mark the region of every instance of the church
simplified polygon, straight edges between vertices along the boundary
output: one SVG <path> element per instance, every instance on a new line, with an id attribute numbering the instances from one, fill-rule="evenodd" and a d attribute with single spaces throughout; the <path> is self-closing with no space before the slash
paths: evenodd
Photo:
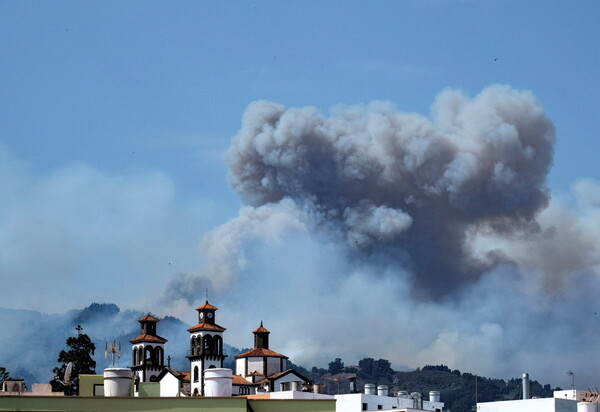
<path id="1" fill-rule="evenodd" d="M 196 309 L 198 316 L 198 323 L 189 329 L 189 349 L 186 356 L 190 364 L 189 371 L 176 371 L 164 363 L 164 346 L 167 340 L 157 335 L 157 327 L 158 319 L 150 315 L 145 316 L 138 320 L 141 326 L 140 335 L 130 341 L 132 348 L 132 364 L 130 368 L 134 374 L 136 385 L 133 393 L 138 394 L 139 382 L 161 382 L 161 396 L 204 396 L 206 392 L 206 371 L 223 367 L 226 356 L 223 351 L 223 334 L 227 329 L 216 323 L 216 313 L 218 309 L 207 301 Z M 300 391 L 312 382 L 292 369 L 287 368 L 288 357 L 269 348 L 269 339 L 270 331 L 265 328 L 261 322 L 260 326 L 252 332 L 254 336 L 254 348 L 235 356 L 235 374 L 232 374 L 232 395 L 248 395 L 293 390 Z"/>

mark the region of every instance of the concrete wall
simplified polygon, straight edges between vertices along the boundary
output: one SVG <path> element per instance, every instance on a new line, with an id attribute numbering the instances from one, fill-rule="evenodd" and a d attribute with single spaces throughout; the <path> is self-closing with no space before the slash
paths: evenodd
<path id="1" fill-rule="evenodd" d="M 20 410 L 53 412 L 58 411 L 88 411 L 103 412 L 123 410 L 130 411 L 175 412 L 247 412 L 251 410 L 255 412 L 335 412 L 335 400 L 248 400 L 242 397 L 228 398 L 130 398 L 80 397 L 0 397 L 0 411 L 9 411 Z"/>
<path id="2" fill-rule="evenodd" d="M 139 393 L 139 397 L 156 397 L 160 396 L 160 383 L 158 382 L 140 382 Z"/>
<path id="3" fill-rule="evenodd" d="M 79 396 L 94 396 L 94 385 L 104 385 L 103 375 L 80 374 L 79 377 Z"/>

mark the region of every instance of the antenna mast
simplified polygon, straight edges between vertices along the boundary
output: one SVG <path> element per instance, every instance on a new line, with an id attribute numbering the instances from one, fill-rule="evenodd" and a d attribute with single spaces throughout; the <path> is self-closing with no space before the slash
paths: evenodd
<path id="1" fill-rule="evenodd" d="M 113 341 L 109 350 L 108 346 L 108 342 L 105 342 L 105 350 L 104 355 L 107 360 L 109 352 L 111 354 L 112 362 L 112 366 L 114 369 L 115 363 L 115 359 L 120 359 L 121 355 L 121 343 L 114 340 Z"/>

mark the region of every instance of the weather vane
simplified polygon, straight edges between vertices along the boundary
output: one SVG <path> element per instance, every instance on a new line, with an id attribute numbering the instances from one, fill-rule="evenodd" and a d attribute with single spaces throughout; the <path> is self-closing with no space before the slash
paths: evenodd
<path id="1" fill-rule="evenodd" d="M 116 366 L 115 365 L 115 359 L 120 359 L 121 353 L 121 346 L 120 342 L 114 341 L 114 339 L 109 350 L 108 346 L 108 342 L 105 342 L 105 349 L 104 356 L 106 360 L 108 358 L 108 354 L 110 353 L 112 358 L 112 367 Z"/>

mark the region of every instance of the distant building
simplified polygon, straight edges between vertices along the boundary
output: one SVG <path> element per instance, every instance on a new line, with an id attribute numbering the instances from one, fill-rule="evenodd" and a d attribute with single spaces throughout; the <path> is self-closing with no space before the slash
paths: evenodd
<path id="1" fill-rule="evenodd" d="M 303 386 L 310 385 L 311 381 L 296 371 L 287 368 L 287 363 L 288 357 L 269 349 L 269 336 L 270 332 L 265 328 L 261 322 L 260 326 L 253 331 L 254 337 L 254 348 L 235 357 L 236 361 L 236 376 L 233 382 L 234 394 L 244 395 L 260 392 L 270 392 L 295 390 L 300 391 Z"/>
<path id="2" fill-rule="evenodd" d="M 477 412 L 576 412 L 580 411 L 584 412 L 595 412 L 600 411 L 596 402 L 599 394 L 578 390 L 563 390 L 559 391 L 554 391 L 552 398 L 536 398 L 504 401 L 488 402 L 481 402 L 477 404 Z"/>

